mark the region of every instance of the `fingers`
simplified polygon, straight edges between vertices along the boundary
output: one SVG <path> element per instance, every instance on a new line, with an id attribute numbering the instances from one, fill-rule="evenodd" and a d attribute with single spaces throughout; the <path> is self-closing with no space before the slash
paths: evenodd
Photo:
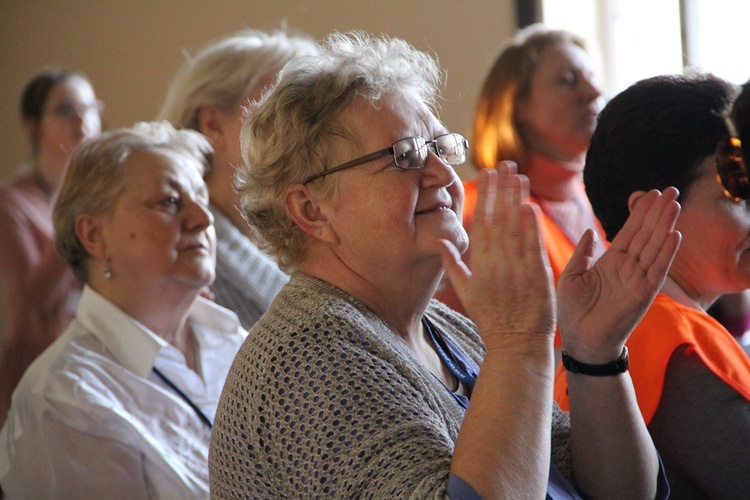
<path id="1" fill-rule="evenodd" d="M 491 252 L 491 248 L 497 244 L 497 238 L 511 235 L 517 239 L 521 233 L 518 218 L 518 208 L 528 195 L 528 182 L 526 178 L 515 174 L 516 168 L 514 162 L 500 162 L 496 169 L 483 169 L 479 174 L 477 205 L 472 224 L 470 238 L 472 255 L 483 254 Z"/>
<path id="2" fill-rule="evenodd" d="M 646 194 L 639 200 L 622 229 L 612 243 L 612 248 L 628 253 L 639 263 L 646 274 L 650 268 L 658 259 L 661 264 L 665 257 L 663 253 L 673 247 L 675 243 L 679 244 L 679 236 L 676 242 L 673 236 L 675 223 L 680 211 L 680 207 L 676 200 L 679 193 L 675 188 L 668 188 L 662 193 L 654 189 Z M 671 256 L 667 259 L 671 262 Z"/>

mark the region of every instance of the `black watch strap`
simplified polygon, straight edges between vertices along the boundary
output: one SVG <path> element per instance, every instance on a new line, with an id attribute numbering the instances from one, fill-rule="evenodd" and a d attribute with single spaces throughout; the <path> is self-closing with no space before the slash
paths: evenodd
<path id="1" fill-rule="evenodd" d="M 565 369 L 570 372 L 591 376 L 613 376 L 618 375 L 628 370 L 629 366 L 629 360 L 627 347 L 623 347 L 622 353 L 618 359 L 605 364 L 589 364 L 583 363 L 573 358 L 563 351 L 562 354 L 562 363 Z"/>

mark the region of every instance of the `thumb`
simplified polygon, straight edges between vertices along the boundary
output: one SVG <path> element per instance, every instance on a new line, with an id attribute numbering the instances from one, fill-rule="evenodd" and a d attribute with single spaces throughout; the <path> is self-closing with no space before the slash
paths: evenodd
<path id="1" fill-rule="evenodd" d="M 463 304 L 463 299 L 468 287 L 468 283 L 471 276 L 471 272 L 463 261 L 457 248 L 449 241 L 442 239 L 437 241 L 439 248 L 442 263 L 446 271 L 446 274 L 459 299 Z"/>
<path id="2" fill-rule="evenodd" d="M 592 229 L 588 229 L 581 238 L 578 243 L 571 258 L 562 273 L 560 278 L 560 282 L 566 281 L 573 277 L 580 276 L 589 270 L 592 264 L 598 235 Z"/>

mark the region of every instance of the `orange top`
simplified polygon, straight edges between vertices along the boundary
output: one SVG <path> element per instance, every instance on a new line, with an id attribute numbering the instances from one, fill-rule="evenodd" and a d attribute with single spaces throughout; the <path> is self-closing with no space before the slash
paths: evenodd
<path id="1" fill-rule="evenodd" d="M 672 353 L 681 345 L 687 345 L 687 355 L 698 355 L 702 362 L 715 374 L 750 402 L 750 359 L 738 343 L 724 327 L 713 318 L 704 312 L 685 306 L 660 293 L 627 342 L 630 361 L 630 374 L 634 384 L 637 400 L 645 421 L 649 425 L 658 407 L 663 388 L 667 366 Z M 564 368 L 559 365 L 555 381 L 554 398 L 564 410 L 568 411 L 567 380 Z"/>

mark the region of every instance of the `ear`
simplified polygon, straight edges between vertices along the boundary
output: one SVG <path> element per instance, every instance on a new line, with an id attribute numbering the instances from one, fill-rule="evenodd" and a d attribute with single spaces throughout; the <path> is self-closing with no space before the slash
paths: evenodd
<path id="1" fill-rule="evenodd" d="M 76 235 L 83 246 L 90 255 L 99 260 L 105 261 L 109 258 L 105 238 L 103 233 L 102 218 L 99 216 L 84 214 L 77 217 L 75 223 L 75 229 Z"/>
<path id="2" fill-rule="evenodd" d="M 630 213 L 632 213 L 637 203 L 641 198 L 643 196 L 647 193 L 645 192 L 647 191 L 639 190 L 632 193 L 631 194 L 628 199 L 628 206 Z"/>
<path id="3" fill-rule="evenodd" d="M 285 207 L 287 212 L 294 223 L 306 234 L 312 238 L 332 244 L 338 244 L 339 240 L 334 228 L 325 213 L 326 211 L 324 206 L 322 206 L 314 192 L 306 186 L 298 183 L 294 184 L 287 188 L 285 195 Z"/>
<path id="4" fill-rule="evenodd" d="M 40 125 L 40 120 L 30 118 L 24 120 L 23 124 L 32 144 L 35 151 L 38 147 L 39 143 Z"/>
<path id="5" fill-rule="evenodd" d="M 214 150 L 219 150 L 225 148 L 224 131 L 224 117 L 221 110 L 212 105 L 202 105 L 198 112 L 198 122 L 199 130 L 208 140 Z"/>

